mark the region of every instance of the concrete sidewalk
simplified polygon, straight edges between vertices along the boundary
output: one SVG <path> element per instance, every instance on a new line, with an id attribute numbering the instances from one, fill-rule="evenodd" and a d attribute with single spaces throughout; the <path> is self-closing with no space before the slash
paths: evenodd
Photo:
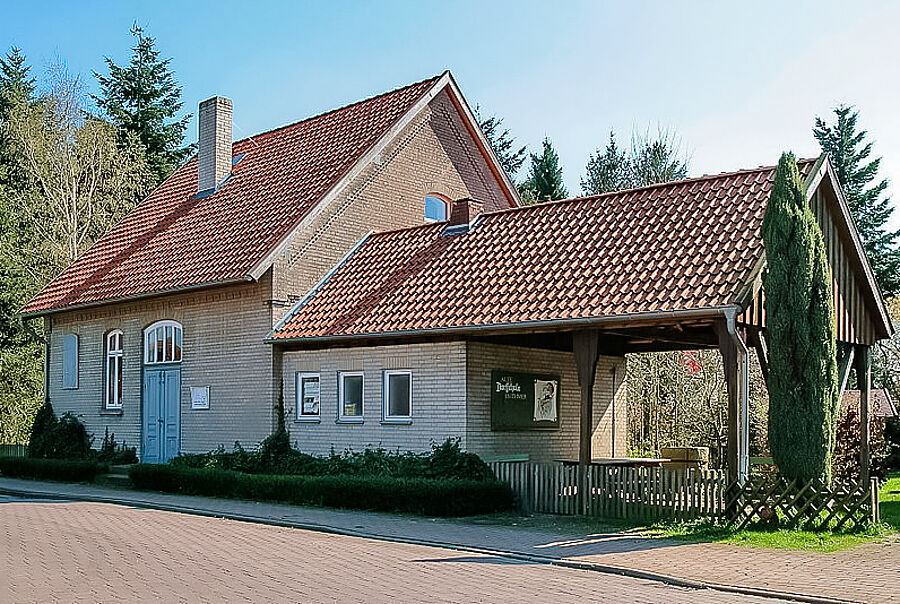
<path id="1" fill-rule="evenodd" d="M 403 515 L 305 507 L 115 489 L 79 484 L 43 482 L 2 478 L 0 491 L 28 496 L 106 502 L 330 532 L 341 534 L 453 548 L 476 552 L 525 557 L 532 560 L 661 580 L 681 585 L 813 601 L 900 602 L 900 543 L 874 543 L 831 554 L 753 548 L 709 543 L 692 543 L 621 533 L 591 533 L 478 523 L 473 521 L 425 518 Z"/>

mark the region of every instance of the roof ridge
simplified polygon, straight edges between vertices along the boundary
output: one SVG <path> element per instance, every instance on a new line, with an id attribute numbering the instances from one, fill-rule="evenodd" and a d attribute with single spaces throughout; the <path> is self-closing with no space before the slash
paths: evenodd
<path id="1" fill-rule="evenodd" d="M 651 184 L 633 188 L 610 191 L 592 195 L 580 196 L 548 201 L 491 211 L 483 213 L 485 216 L 494 215 L 540 207 L 593 200 L 641 191 L 718 179 L 737 175 L 768 171 L 774 170 L 777 166 L 759 166 L 755 168 L 748 168 L 731 171 L 686 178 L 678 180 Z M 807 163 L 815 161 L 819 158 L 798 158 L 797 163 Z"/>
<path id="2" fill-rule="evenodd" d="M 353 107 L 421 85 L 427 82 L 435 82 L 445 75 L 450 70 L 446 70 L 439 74 L 377 94 L 331 109 L 322 112 L 281 126 L 276 127 L 233 141 L 233 145 L 240 143 L 246 142 L 259 137 L 268 135 L 308 122 L 336 113 L 349 109 Z"/>

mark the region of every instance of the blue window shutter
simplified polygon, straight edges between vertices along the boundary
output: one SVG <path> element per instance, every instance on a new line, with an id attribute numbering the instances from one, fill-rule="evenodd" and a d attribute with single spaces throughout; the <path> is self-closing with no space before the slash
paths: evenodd
<path id="1" fill-rule="evenodd" d="M 73 389 L 78 387 L 78 336 L 74 334 L 68 334 L 64 336 L 63 343 L 63 388 L 69 388 Z"/>

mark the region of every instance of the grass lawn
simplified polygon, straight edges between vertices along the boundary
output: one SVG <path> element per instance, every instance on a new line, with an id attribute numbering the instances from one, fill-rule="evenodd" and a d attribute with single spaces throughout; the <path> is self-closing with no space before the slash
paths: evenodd
<path id="1" fill-rule="evenodd" d="M 795 530 L 746 530 L 736 531 L 709 523 L 693 524 L 680 524 L 665 523 L 650 525 L 613 519 L 548 515 L 522 516 L 512 512 L 460 519 L 459 522 L 507 526 L 525 529 L 545 530 L 563 533 L 592 533 L 596 534 L 623 533 L 645 538 L 666 538 L 698 542 L 711 542 L 753 547 L 795 550 L 829 553 L 885 538 L 896 538 L 900 530 L 900 474 L 894 474 L 883 484 L 880 493 L 882 527 L 871 527 L 866 532 L 852 534 Z"/>
<path id="2" fill-rule="evenodd" d="M 881 521 L 890 527 L 894 532 L 900 532 L 900 474 L 892 474 L 882 487 L 880 493 L 880 499 Z"/>

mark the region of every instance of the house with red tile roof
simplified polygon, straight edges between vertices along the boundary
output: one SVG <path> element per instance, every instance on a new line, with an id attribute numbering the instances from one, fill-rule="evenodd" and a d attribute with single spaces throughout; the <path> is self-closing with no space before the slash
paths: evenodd
<path id="1" fill-rule="evenodd" d="M 271 433 L 276 421 L 282 371 L 278 355 L 265 338 L 289 307 L 303 296 L 368 232 L 408 227 L 446 219 L 450 198 L 479 198 L 491 212 L 519 205 L 517 193 L 497 161 L 450 72 L 236 142 L 232 142 L 232 102 L 219 96 L 200 104 L 198 152 L 42 290 L 21 310 L 26 317 L 42 317 L 47 335 L 46 395 L 57 413 L 74 412 L 95 435 L 108 430 L 137 448 L 143 461 L 163 461 L 183 452 L 201 452 L 239 441 L 252 447 Z"/>
<path id="2" fill-rule="evenodd" d="M 760 231 L 776 169 L 764 167 L 524 207 L 490 149 L 451 75 L 445 74 L 232 144 L 230 100 L 216 97 L 201 104 L 199 152 L 28 304 L 24 313 L 43 317 L 48 334 L 47 395 L 58 412 L 74 411 L 95 434 L 108 429 L 138 447 L 143 461 L 164 461 L 179 453 L 204 451 L 238 442 L 251 447 L 270 434 L 283 411 L 293 445 L 310 454 L 370 447 L 421 451 L 452 436 L 483 458 L 606 463 L 627 456 L 625 354 L 651 351 L 720 349 L 728 388 L 728 470 L 734 478 L 747 474 L 749 357 L 754 348 L 765 376 L 768 365 L 763 278 L 766 262 Z M 860 408 L 867 414 L 869 348 L 892 328 L 833 169 L 823 157 L 799 161 L 811 208 L 823 232 L 832 271 L 842 385 L 854 369 L 861 387 Z"/>
<path id="3" fill-rule="evenodd" d="M 459 436 L 465 448 L 489 458 L 590 461 L 625 456 L 624 359 L 631 352 L 711 348 L 722 350 L 729 393 L 728 469 L 736 476 L 747 473 L 749 348 L 755 348 L 765 375 L 768 365 L 762 272 L 766 264 L 761 228 L 776 168 L 764 167 L 593 196 L 492 211 L 470 199 L 455 200 L 449 220 L 369 234 L 282 318 L 267 338 L 281 353 L 282 382 L 296 440 L 320 452 L 335 442 L 356 448 L 373 441 L 392 447 L 424 448 L 432 436 L 430 421 L 438 421 Z M 832 268 L 842 383 L 853 366 L 864 377 L 870 346 L 891 333 L 890 322 L 830 163 L 825 157 L 798 162 L 807 186 L 807 198 L 823 231 Z"/>

